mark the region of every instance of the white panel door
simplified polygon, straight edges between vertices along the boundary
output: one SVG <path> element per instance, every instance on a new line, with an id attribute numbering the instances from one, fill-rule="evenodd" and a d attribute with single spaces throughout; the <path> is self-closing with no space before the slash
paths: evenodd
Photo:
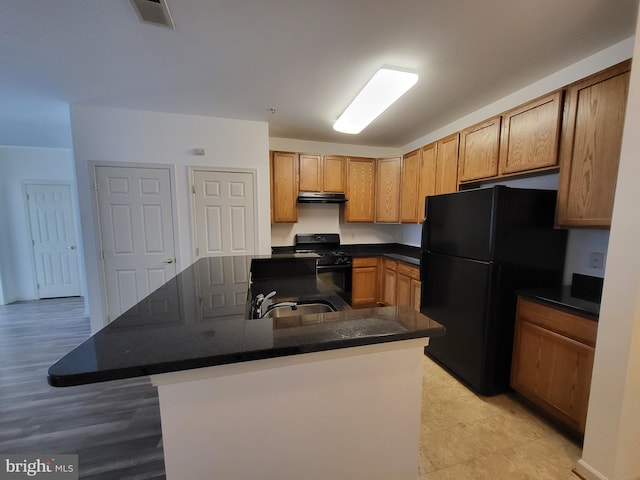
<path id="1" fill-rule="evenodd" d="M 69 185 L 51 184 L 25 184 L 36 274 L 38 293 L 39 298 L 67 297 L 81 295 L 76 243 L 76 232 L 71 197 L 71 189 Z"/>
<path id="2" fill-rule="evenodd" d="M 249 265 L 251 257 L 245 256 L 224 257 L 216 256 L 207 258 L 196 264 L 198 269 L 197 277 L 199 292 L 199 321 L 206 321 L 224 316 L 243 314 L 246 308 Z"/>
<path id="3" fill-rule="evenodd" d="M 211 256 L 226 256 L 249 255 L 253 254 L 255 250 L 255 228 L 256 222 L 254 208 L 253 173 L 244 173 L 194 170 L 193 175 L 194 212 L 196 253 L 198 257 Z"/>
<path id="4" fill-rule="evenodd" d="M 109 320 L 113 320 L 176 275 L 173 215 L 170 172 L 168 168 L 147 168 L 95 166 L 99 221 Z"/>

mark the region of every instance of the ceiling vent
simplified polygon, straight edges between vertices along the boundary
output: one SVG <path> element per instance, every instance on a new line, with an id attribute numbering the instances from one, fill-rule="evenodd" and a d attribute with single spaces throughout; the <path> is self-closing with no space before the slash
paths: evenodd
<path id="1" fill-rule="evenodd" d="M 165 0 L 131 0 L 135 10 L 142 22 L 169 27 L 174 30 L 174 26 L 172 18 Z"/>

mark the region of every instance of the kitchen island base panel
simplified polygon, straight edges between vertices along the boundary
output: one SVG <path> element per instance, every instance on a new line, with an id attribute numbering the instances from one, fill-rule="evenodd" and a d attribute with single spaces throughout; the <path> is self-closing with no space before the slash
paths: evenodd
<path id="1" fill-rule="evenodd" d="M 423 358 L 423 351 L 428 338 L 407 340 L 296 355 L 155 375 L 151 377 L 159 392 L 166 474 L 169 480 L 277 478 L 281 480 L 325 480 L 329 478 L 336 480 L 417 479 Z"/>

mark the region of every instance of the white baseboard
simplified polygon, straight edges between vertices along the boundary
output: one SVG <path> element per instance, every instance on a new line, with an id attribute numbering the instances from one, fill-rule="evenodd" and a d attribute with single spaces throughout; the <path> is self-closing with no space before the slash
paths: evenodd
<path id="1" fill-rule="evenodd" d="M 609 479 L 587 463 L 581 458 L 577 462 L 574 472 L 584 480 L 609 480 Z"/>

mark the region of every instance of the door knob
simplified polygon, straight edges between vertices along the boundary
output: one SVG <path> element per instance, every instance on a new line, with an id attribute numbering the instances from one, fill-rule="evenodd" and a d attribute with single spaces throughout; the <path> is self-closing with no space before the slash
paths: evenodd
<path id="1" fill-rule="evenodd" d="M 168 259 L 163 262 L 164 263 L 171 264 L 175 261 L 174 260 L 173 258 L 168 258 Z"/>
<path id="2" fill-rule="evenodd" d="M 66 248 L 66 249 L 71 250 L 75 250 L 76 246 L 75 248 L 75 245 L 68 245 Z"/>

